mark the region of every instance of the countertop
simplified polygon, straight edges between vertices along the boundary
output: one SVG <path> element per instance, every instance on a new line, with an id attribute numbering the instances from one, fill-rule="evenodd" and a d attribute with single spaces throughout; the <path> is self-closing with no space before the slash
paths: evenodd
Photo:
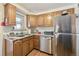
<path id="1" fill-rule="evenodd" d="M 52 35 L 48 35 L 36 34 L 28 34 L 26 35 L 22 36 L 24 37 L 4 37 L 4 39 L 12 41 L 25 38 L 31 36 L 35 35 L 42 36 L 55 37 Z"/>

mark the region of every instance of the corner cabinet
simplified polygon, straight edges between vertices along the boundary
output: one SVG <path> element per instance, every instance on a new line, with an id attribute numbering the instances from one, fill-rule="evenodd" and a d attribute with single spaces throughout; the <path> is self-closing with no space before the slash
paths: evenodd
<path id="1" fill-rule="evenodd" d="M 4 5 L 5 15 L 4 13 L 5 17 L 4 19 L 5 25 L 9 26 L 7 25 L 16 25 L 16 7 L 13 5 L 8 3 Z"/>

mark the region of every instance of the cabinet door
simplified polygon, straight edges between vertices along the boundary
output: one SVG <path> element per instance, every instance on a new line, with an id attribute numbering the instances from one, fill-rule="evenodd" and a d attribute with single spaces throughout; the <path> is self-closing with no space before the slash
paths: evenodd
<path id="1" fill-rule="evenodd" d="M 68 14 L 70 15 L 74 14 L 74 8 L 69 8 L 71 9 L 67 9 Z"/>
<path id="2" fill-rule="evenodd" d="M 49 27 L 53 26 L 53 22 L 52 24 L 53 20 L 52 22 L 52 16 L 48 14 L 45 14 L 44 17 L 44 26 Z"/>
<path id="3" fill-rule="evenodd" d="M 5 25 L 15 25 L 16 23 L 16 7 L 10 4 L 6 4 L 5 7 L 5 21 L 7 24 Z"/>
<path id="4" fill-rule="evenodd" d="M 41 27 L 44 25 L 44 19 L 43 15 L 38 15 L 37 19 L 37 23 L 38 25 L 36 26 Z"/>
<path id="5" fill-rule="evenodd" d="M 33 47 L 33 39 L 32 37 L 29 41 L 30 45 L 29 43 L 30 47 L 29 45 L 30 48 L 30 51 L 32 51 Z"/>
<path id="6" fill-rule="evenodd" d="M 23 42 L 22 47 L 23 45 L 23 56 L 27 55 L 29 52 L 29 40 L 25 40 L 27 41 Z"/>
<path id="7" fill-rule="evenodd" d="M 40 51 L 40 40 L 38 36 L 34 36 L 34 47 L 35 49 L 39 49 Z"/>
<path id="8" fill-rule="evenodd" d="M 14 41 L 13 46 L 13 55 L 16 56 L 22 56 L 22 41 L 18 40 L 19 41 Z"/>
<path id="9" fill-rule="evenodd" d="M 27 27 L 36 27 L 37 25 L 36 21 L 37 23 L 36 18 L 37 17 L 33 15 L 29 15 L 28 18 L 28 24 L 29 26 Z"/>

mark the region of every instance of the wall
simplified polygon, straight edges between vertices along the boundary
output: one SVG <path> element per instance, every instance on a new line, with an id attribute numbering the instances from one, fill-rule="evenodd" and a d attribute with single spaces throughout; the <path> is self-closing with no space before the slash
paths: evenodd
<path id="1" fill-rule="evenodd" d="M 78 34 L 77 33 L 76 45 L 76 53 L 78 57 L 79 55 L 79 16 L 76 20 L 76 30 Z"/>
<path id="2" fill-rule="evenodd" d="M 2 50 L 3 46 L 3 28 L 0 24 L 0 56 L 1 56 L 3 52 L 3 48 Z M 4 8 L 2 4 L 0 4 L 0 23 L 1 23 L 4 17 L 3 18 L 4 14 L 3 16 L 4 12 L 3 14 L 4 11 Z"/>
<path id="3" fill-rule="evenodd" d="M 75 13 L 78 17 L 77 19 L 76 17 L 76 34 L 77 32 L 76 39 L 77 37 L 76 42 L 76 55 L 79 56 L 79 9 L 79 8 L 77 3 L 75 6 Z"/>
<path id="4" fill-rule="evenodd" d="M 4 26 L 3 29 L 5 33 L 9 32 L 13 30 L 13 27 L 11 26 Z"/>

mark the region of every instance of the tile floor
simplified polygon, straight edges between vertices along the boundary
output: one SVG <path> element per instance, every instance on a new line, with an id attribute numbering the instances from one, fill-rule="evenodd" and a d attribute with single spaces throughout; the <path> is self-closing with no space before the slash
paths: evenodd
<path id="1" fill-rule="evenodd" d="M 50 56 L 48 54 L 44 53 L 34 49 L 34 50 L 27 55 L 28 56 Z"/>

